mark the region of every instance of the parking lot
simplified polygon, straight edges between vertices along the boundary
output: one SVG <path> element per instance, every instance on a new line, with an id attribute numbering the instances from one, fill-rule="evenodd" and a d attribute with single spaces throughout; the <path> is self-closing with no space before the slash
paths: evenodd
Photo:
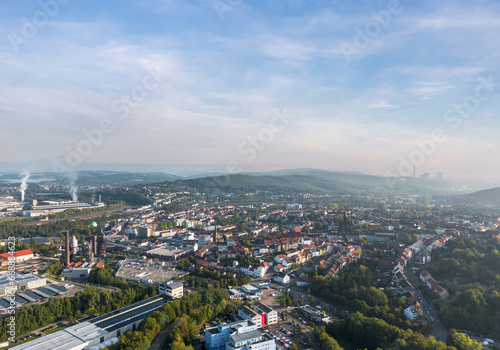
<path id="1" fill-rule="evenodd" d="M 276 310 L 281 318 L 282 312 L 285 312 L 285 320 L 280 320 L 279 324 L 264 325 L 261 332 L 270 334 L 276 341 L 277 349 L 290 349 L 294 343 L 298 349 L 304 349 L 308 348 L 306 341 L 308 336 L 313 342 L 313 348 L 320 349 L 319 345 L 315 340 L 313 332 L 306 327 L 310 324 L 301 316 L 297 316 L 293 314 L 294 307 L 286 308 L 281 308 L 279 302 L 279 294 L 288 290 L 288 287 L 272 283 L 266 288 L 261 289 L 262 293 L 256 301 L 260 302 Z M 252 294 L 246 293 L 237 288 L 241 293 L 238 297 L 244 300 L 252 296 Z"/>

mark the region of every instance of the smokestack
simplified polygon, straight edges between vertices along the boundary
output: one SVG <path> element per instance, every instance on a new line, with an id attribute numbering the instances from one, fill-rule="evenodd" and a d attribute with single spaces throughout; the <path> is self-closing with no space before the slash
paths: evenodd
<path id="1" fill-rule="evenodd" d="M 417 177 L 416 176 L 416 167 L 414 164 L 413 169 L 413 178 Z"/>
<path id="2" fill-rule="evenodd" d="M 93 236 L 92 239 L 92 249 L 94 256 L 97 256 L 97 240 L 96 236 Z"/>
<path id="3" fill-rule="evenodd" d="M 66 238 L 65 255 L 66 264 L 67 268 L 69 266 L 71 262 L 71 258 L 70 245 L 69 231 L 66 231 Z"/>

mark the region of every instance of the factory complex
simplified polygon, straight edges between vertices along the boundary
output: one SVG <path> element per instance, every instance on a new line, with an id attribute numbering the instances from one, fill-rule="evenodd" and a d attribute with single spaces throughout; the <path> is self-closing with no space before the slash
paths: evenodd
<path id="1" fill-rule="evenodd" d="M 72 326 L 60 331 L 50 334 L 20 345 L 16 346 L 10 349 L 17 350 L 96 350 L 105 348 L 117 342 L 119 337 L 129 330 L 135 331 L 139 325 L 141 321 L 148 317 L 155 311 L 161 309 L 167 298 L 163 295 L 159 295 L 111 312 Z"/>

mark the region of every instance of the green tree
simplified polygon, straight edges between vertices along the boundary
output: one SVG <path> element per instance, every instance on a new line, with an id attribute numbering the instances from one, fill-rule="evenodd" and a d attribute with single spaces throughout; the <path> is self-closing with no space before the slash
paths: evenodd
<path id="1" fill-rule="evenodd" d="M 470 338 L 464 334 L 462 333 L 457 332 L 455 329 L 451 329 L 449 335 L 450 339 L 450 343 L 454 346 L 459 350 L 480 350 L 482 349 L 482 345 L 481 343 Z"/>

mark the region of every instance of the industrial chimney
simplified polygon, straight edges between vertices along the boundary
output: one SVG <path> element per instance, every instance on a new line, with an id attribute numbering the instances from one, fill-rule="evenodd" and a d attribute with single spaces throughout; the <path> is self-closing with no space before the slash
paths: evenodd
<path id="1" fill-rule="evenodd" d="M 71 261 L 70 241 L 69 235 L 69 231 L 66 231 L 66 237 L 65 254 L 65 262 L 67 267 L 70 265 Z"/>
<path id="2" fill-rule="evenodd" d="M 94 236 L 92 238 L 92 248 L 91 246 L 94 256 L 97 256 L 97 238 L 98 237 Z"/>

